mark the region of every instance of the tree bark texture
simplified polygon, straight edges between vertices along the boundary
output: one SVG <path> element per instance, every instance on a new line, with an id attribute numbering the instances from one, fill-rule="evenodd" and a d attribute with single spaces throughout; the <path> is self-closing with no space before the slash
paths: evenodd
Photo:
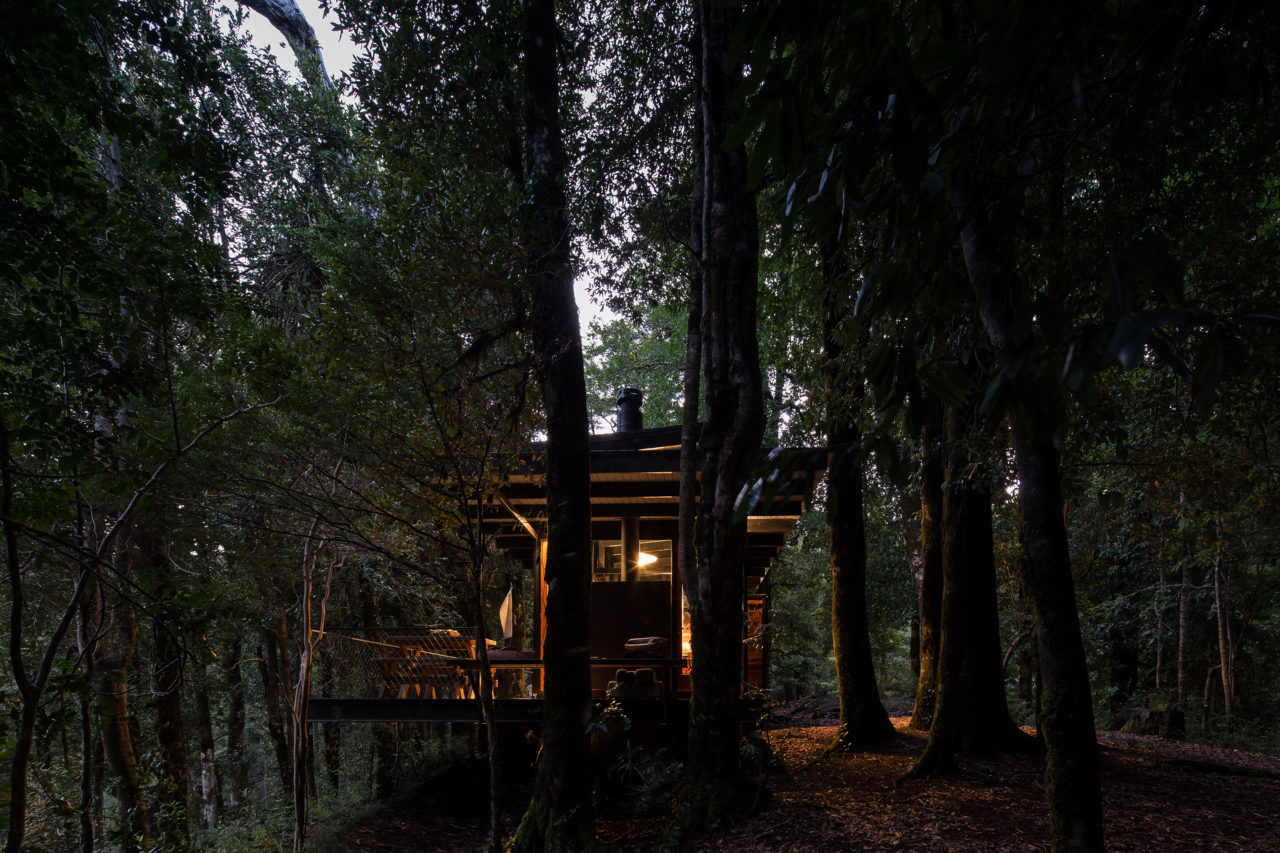
<path id="1" fill-rule="evenodd" d="M 101 721 L 100 726 L 105 759 L 112 773 L 121 827 L 131 837 L 141 839 L 144 847 L 150 843 L 150 823 L 146 801 L 142 793 L 139 763 L 130 721 L 128 678 L 137 644 L 136 615 L 126 601 L 109 607 L 103 600 L 99 625 L 105 631 L 98 645 L 98 657 L 95 666 L 94 694 Z M 132 525 L 118 536 L 113 559 L 113 569 L 122 584 L 132 579 Z"/>
<path id="2" fill-rule="evenodd" d="M 1178 706 L 1184 710 L 1190 697 L 1190 665 L 1191 651 L 1190 647 L 1192 600 L 1192 591 L 1194 583 L 1194 549 L 1191 535 L 1188 531 L 1183 538 L 1181 577 L 1178 600 L 1179 605 L 1177 666 L 1176 685 Z M 1179 490 L 1180 517 L 1187 518 L 1187 493 L 1183 490 Z"/>
<path id="3" fill-rule="evenodd" d="M 896 500 L 905 548 L 905 553 L 916 593 L 917 609 L 910 621 L 908 649 L 909 664 L 913 675 L 918 679 L 920 672 L 920 637 L 919 600 L 920 587 L 923 576 L 923 556 L 921 550 L 919 517 L 920 517 L 920 492 L 899 487 L 896 491 Z"/>
<path id="4" fill-rule="evenodd" d="M 822 268 L 823 288 L 823 339 L 828 441 L 835 457 L 827 474 L 827 509 L 830 532 L 830 566 L 832 590 L 831 623 L 840 713 L 840 720 L 833 748 L 854 749 L 893 738 L 896 732 L 880 699 L 870 643 L 866 593 L 867 565 L 863 491 L 865 482 L 860 430 L 857 423 L 864 395 L 853 379 L 858 372 L 848 369 L 842 326 L 848 310 L 840 303 L 848 285 L 837 242 L 832 239 L 824 251 Z"/>
<path id="5" fill-rule="evenodd" d="M 586 729 L 591 717 L 589 661 L 590 531 L 589 431 L 581 340 L 572 286 L 571 237 L 564 186 L 566 161 L 559 114 L 558 32 L 553 0 L 525 0 L 523 5 L 524 105 L 526 170 L 530 200 L 524 212 L 524 236 L 530 260 L 525 275 L 532 311 L 530 330 L 547 419 L 546 474 L 548 527 L 545 578 L 547 583 L 543 744 L 532 798 L 515 838 L 515 850 L 582 850 L 595 838 Z"/>
<path id="6" fill-rule="evenodd" d="M 695 111 L 692 143 L 694 160 L 690 213 L 690 258 L 686 353 L 683 380 L 683 390 L 678 518 L 678 564 L 684 601 L 691 602 L 697 595 L 692 581 L 697 577 L 696 512 L 698 496 L 698 472 L 700 465 L 698 443 L 700 438 L 698 416 L 701 387 L 702 341 L 702 303 L 704 282 L 702 217 L 704 187 L 704 153 L 701 145 L 703 126 L 700 109 Z M 694 64 L 701 63 L 700 49 L 692 51 Z M 683 620 L 683 608 L 675 616 Z"/>
<path id="7" fill-rule="evenodd" d="M 942 559 L 943 465 L 940 450 L 940 430 L 937 423 L 927 418 L 921 433 L 920 512 L 921 577 L 919 583 L 920 668 L 910 728 L 926 731 L 932 726 L 937 687 L 937 676 L 942 600 Z"/>
<path id="8" fill-rule="evenodd" d="M 261 632 L 261 642 L 257 655 L 264 694 L 264 702 L 268 731 L 274 750 L 278 774 L 282 790 L 291 790 L 291 756 L 283 706 L 282 678 L 280 642 L 275 631 L 265 626 Z"/>
<path id="9" fill-rule="evenodd" d="M 324 723 L 321 728 L 326 775 L 332 793 L 338 793 L 341 789 L 341 725 L 334 723 Z M 333 698 L 334 664 L 330 644 L 321 644 L 318 650 L 322 674 L 322 698 Z"/>
<path id="10" fill-rule="evenodd" d="M 1216 525 L 1218 541 L 1214 548 L 1219 549 L 1213 556 L 1213 583 L 1219 654 L 1219 666 L 1223 696 L 1223 710 L 1225 723 L 1229 731 L 1232 723 L 1234 696 L 1234 646 L 1229 618 L 1228 601 L 1221 551 L 1221 520 Z"/>
<path id="11" fill-rule="evenodd" d="M 1060 459 L 1053 438 L 1061 412 L 1052 402 L 1038 408 L 1027 398 L 1014 405 L 1009 416 L 1013 436 L 1024 537 L 1026 584 L 1031 593 L 1038 623 L 1038 643 L 1044 694 L 1039 724 L 1047 749 L 1047 788 L 1052 844 L 1055 850 L 1096 851 L 1104 850 L 1099 759 L 1087 667 L 1075 597 L 1062 501 Z M 986 214 L 971 202 L 969 191 L 953 187 L 952 200 L 961 228 L 961 247 L 984 327 L 996 352 L 999 366 L 1011 381 L 1034 385 L 1040 394 L 1051 390 L 1046 383 L 1018 373 L 1029 372 L 1028 343 L 1013 330 L 1013 311 L 1026 286 L 1002 265 Z"/>
<path id="12" fill-rule="evenodd" d="M 82 694 L 77 701 L 78 719 L 80 727 L 81 742 L 80 746 L 81 764 L 78 811 L 81 853 L 93 853 L 96 845 L 93 809 L 94 797 L 93 784 L 96 766 L 95 757 L 95 747 L 92 720 L 92 709 L 87 699 Z"/>
<path id="13" fill-rule="evenodd" d="M 840 720 L 833 748 L 854 749 L 892 739 L 896 732 L 880 699 L 870 643 L 866 590 L 867 568 L 863 493 L 864 477 L 860 431 L 853 422 L 851 412 L 841 411 L 834 414 L 829 427 L 829 435 L 836 457 L 828 476 L 827 510 L 830 528 L 830 565 L 832 589 L 832 634 L 840 707 Z"/>
<path id="14" fill-rule="evenodd" d="M 229 783 L 226 800 L 228 811 L 233 815 L 239 812 L 248 781 L 244 750 L 245 738 L 245 692 L 241 667 L 243 647 L 241 638 L 237 637 L 232 640 L 222 667 L 227 690 L 226 745 L 225 757 L 228 769 Z"/>
<path id="15" fill-rule="evenodd" d="M 167 618 L 173 593 L 168 543 L 159 535 L 154 523 L 149 521 L 138 525 L 135 539 L 143 556 L 158 599 L 152 610 L 155 702 L 157 743 L 164 775 L 157 798 L 156 824 L 165 844 L 179 850 L 187 845 L 189 833 L 187 808 L 191 797 L 182 706 L 183 684 L 182 647 L 174 624 Z"/>
<path id="16" fill-rule="evenodd" d="M 696 527 L 697 559 L 689 580 L 693 659 L 686 792 L 681 822 L 687 831 L 698 832 L 721 824 L 735 806 L 742 780 L 739 759 L 740 697 L 742 671 L 746 521 L 737 519 L 736 502 L 758 457 L 764 417 L 755 322 L 758 254 L 758 239 L 754 195 L 748 188 L 745 149 L 725 150 L 724 140 L 740 113 L 732 106 L 733 91 L 741 76 L 741 67 L 726 68 L 729 42 L 740 11 L 712 2 L 699 3 L 703 180 L 702 235 L 702 362 L 705 381 L 706 419 L 700 446 L 702 470 Z"/>
<path id="17" fill-rule="evenodd" d="M 194 680 L 195 698 L 195 715 L 199 754 L 200 817 L 202 828 L 209 829 L 216 827 L 221 820 L 223 808 L 222 779 L 216 759 L 216 744 L 209 698 L 209 690 L 206 676 L 202 667 Z M 200 661 L 207 661 L 207 652 L 202 643 Z"/>
<path id="18" fill-rule="evenodd" d="M 333 91 L 333 86 L 324 64 L 319 43 L 311 26 L 295 0 L 242 0 L 243 4 L 266 18 L 287 41 L 294 53 L 305 78 L 315 87 L 324 91 Z"/>
<path id="19" fill-rule="evenodd" d="M 954 771 L 957 752 L 985 755 L 1028 745 L 1008 712 L 1003 676 L 1003 659 L 1000 641 L 994 563 L 994 541 L 990 492 L 979 474 L 972 474 L 972 461 L 966 449 L 974 429 L 977 402 L 963 408 L 947 407 L 944 418 L 945 484 L 943 494 L 942 551 L 942 593 L 936 702 L 928 745 L 911 772 L 920 777 Z"/>
<path id="20" fill-rule="evenodd" d="M 24 838 L 27 796 L 27 773 L 30 755 L 34 742 L 34 727 L 40 692 L 28 676 L 23 655 L 23 627 L 25 623 L 25 606 L 24 569 L 20 556 L 17 525 L 13 512 L 16 489 L 14 481 L 15 464 L 12 455 L 8 428 L 0 410 L 0 517 L 5 543 L 5 571 L 9 578 L 10 604 L 8 640 L 10 668 L 22 699 L 22 717 L 10 757 L 7 849 L 20 850 Z"/>

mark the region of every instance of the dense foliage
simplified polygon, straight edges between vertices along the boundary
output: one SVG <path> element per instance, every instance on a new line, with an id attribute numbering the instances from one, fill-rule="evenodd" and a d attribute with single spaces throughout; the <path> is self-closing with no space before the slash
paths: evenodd
<path id="1" fill-rule="evenodd" d="M 344 626 L 495 624 L 508 589 L 517 603 L 517 639 L 530 633 L 532 581 L 495 550 L 474 505 L 545 425 L 526 272 L 542 255 L 531 248 L 529 158 L 522 151 L 520 4 L 334 4 L 338 22 L 362 50 L 348 79 L 292 78 L 244 36 L 242 15 L 205 3 L 86 0 L 14 7 L 0 36 L 0 433 L 7 653 L 0 664 L 0 752 L 13 774 L 0 783 L 10 834 L 35 848 L 267 849 L 285 837 L 290 789 L 311 792 L 316 818 L 387 796 L 445 757 L 476 746 L 456 731 L 399 724 L 306 727 L 301 696 L 342 691 Z M 1129 3 L 1084 14 L 1063 3 L 1014 19 L 981 3 L 957 20 L 944 4 L 753 2 L 731 48 L 749 70 L 731 143 L 746 145 L 760 241 L 756 321 L 765 445 L 828 445 L 832 417 L 856 427 L 857 441 L 832 449 L 862 461 L 868 637 L 880 698 L 911 700 L 922 585 L 921 466 L 943 441 L 928 428 L 944 409 L 972 414 L 972 429 L 947 445 L 963 462 L 946 488 L 978 484 L 990 500 L 1003 674 L 1013 716 L 1030 724 L 1047 706 L 1034 632 L 1042 622 L 1018 457 L 1028 434 L 1061 457 L 1061 503 L 1094 719 L 1101 725 L 1137 725 L 1135 710 L 1179 712 L 1188 738 L 1280 751 L 1280 530 L 1276 173 L 1272 12 Z M 696 129 L 695 14 L 687 3 L 560 3 L 561 88 L 574 259 L 615 312 L 586 338 L 588 405 L 598 427 L 608 423 L 619 387 L 644 389 L 646 426 L 678 425 L 683 404 Z M 834 693 L 829 522 L 808 513 L 769 575 L 771 681 L 775 700 Z M 962 247 L 978 221 L 996 235 L 1003 293 L 984 299 Z M 1012 345 L 988 334 L 993 317 L 1007 321 Z"/>

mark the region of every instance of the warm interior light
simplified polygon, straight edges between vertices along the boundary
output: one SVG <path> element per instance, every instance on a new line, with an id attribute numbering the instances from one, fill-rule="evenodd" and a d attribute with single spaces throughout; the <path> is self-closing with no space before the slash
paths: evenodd
<path id="1" fill-rule="evenodd" d="M 638 552 L 637 566 L 642 567 L 649 565 L 658 561 L 659 557 L 645 552 Z"/>

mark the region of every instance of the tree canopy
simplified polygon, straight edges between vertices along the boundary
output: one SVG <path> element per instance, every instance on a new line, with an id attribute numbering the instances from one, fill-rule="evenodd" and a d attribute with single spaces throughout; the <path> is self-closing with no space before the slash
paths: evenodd
<path id="1" fill-rule="evenodd" d="M 499 625 L 504 595 L 530 648 L 542 589 L 497 547 L 484 507 L 537 442 L 549 496 L 544 755 L 518 849 L 578 849 L 593 832 L 585 648 L 590 594 L 587 429 L 609 429 L 619 388 L 644 390 L 646 426 L 682 426 L 686 496 L 684 578 L 694 637 L 693 707 L 680 812 L 684 832 L 708 832 L 757 796 L 740 736 L 746 515 L 779 484 L 760 449 L 788 445 L 826 448 L 831 470 L 764 585 L 773 698 L 839 695 L 842 749 L 893 736 L 883 703 L 908 701 L 944 759 L 916 771 L 944 770 L 973 751 L 1024 747 L 1011 724 L 1035 724 L 1045 747 L 1053 847 L 1099 850 L 1104 842 L 1095 731 L 1159 711 L 1194 739 L 1276 751 L 1280 606 L 1277 308 L 1276 12 L 1247 5 L 1046 3 L 1011 16 L 1001 4 L 885 4 L 812 0 L 325 4 L 358 52 L 350 72 L 331 79 L 314 54 L 314 31 L 292 4 L 87 0 L 10 9 L 0 48 L 0 474 L 8 651 L 0 668 L 0 737 L 10 849 L 262 849 L 313 818 L 386 797 L 464 740 L 422 725 L 308 726 L 306 696 L 341 689 L 332 626 Z M 269 14 L 303 64 L 295 79 L 244 34 L 245 15 Z M 571 290 L 582 279 L 613 317 L 580 330 Z M 955 719 L 1004 699 L 998 737 Z"/>

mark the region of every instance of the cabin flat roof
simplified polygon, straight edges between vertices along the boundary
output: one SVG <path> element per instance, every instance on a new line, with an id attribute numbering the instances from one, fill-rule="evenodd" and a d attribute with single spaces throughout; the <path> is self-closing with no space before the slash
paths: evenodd
<path id="1" fill-rule="evenodd" d="M 590 440 L 592 534 L 595 539 L 615 539 L 621 519 L 638 518 L 641 539 L 675 539 L 678 534 L 680 427 L 661 427 L 592 436 Z M 826 467 L 828 454 L 825 448 L 761 450 L 759 459 L 760 479 L 770 481 L 769 497 L 753 508 L 747 522 L 748 546 L 747 574 L 758 581 L 766 573 L 807 505 L 814 486 Z M 545 443 L 538 443 L 522 456 L 523 467 L 509 475 L 500 500 L 490 505 L 499 546 L 520 561 L 532 566 L 537 550 L 536 541 L 512 513 L 512 509 L 536 530 L 544 530 L 547 523 L 545 481 Z"/>

